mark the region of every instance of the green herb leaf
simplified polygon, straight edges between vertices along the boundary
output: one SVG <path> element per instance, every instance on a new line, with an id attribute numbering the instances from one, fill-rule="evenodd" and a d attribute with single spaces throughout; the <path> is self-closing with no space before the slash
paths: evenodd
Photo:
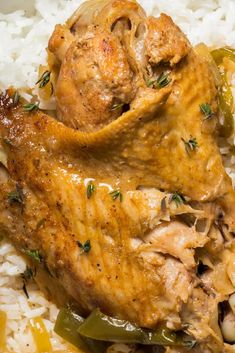
<path id="1" fill-rule="evenodd" d="M 14 106 L 15 106 L 19 103 L 20 97 L 19 93 L 17 92 L 19 91 L 15 91 L 15 92 L 12 99 L 13 105 Z"/>
<path id="2" fill-rule="evenodd" d="M 171 80 L 168 73 L 162 73 L 158 78 L 156 82 L 156 87 L 158 88 L 162 88 L 168 85 L 171 81 Z"/>
<path id="3" fill-rule="evenodd" d="M 23 204 L 24 202 L 24 196 L 22 188 L 19 187 L 19 185 L 16 185 L 16 190 L 9 193 L 8 194 L 8 200 L 12 205 L 12 203 L 16 203 Z"/>
<path id="4" fill-rule="evenodd" d="M 23 106 L 24 110 L 29 112 L 38 110 L 39 108 L 39 104 L 38 102 L 36 103 L 29 103 Z"/>
<path id="5" fill-rule="evenodd" d="M 192 138 L 192 137 L 187 141 L 186 141 L 182 138 L 183 143 L 184 141 L 186 151 L 188 154 L 192 151 L 196 150 L 199 146 L 196 138 Z"/>
<path id="6" fill-rule="evenodd" d="M 87 198 L 90 199 L 95 191 L 95 186 L 92 181 L 90 181 L 87 186 Z"/>
<path id="7" fill-rule="evenodd" d="M 186 201 L 183 195 L 180 194 L 176 192 L 172 194 L 171 195 L 169 200 L 170 204 L 171 202 L 175 202 L 175 203 L 177 207 L 186 202 Z"/>
<path id="8" fill-rule="evenodd" d="M 205 120 L 212 118 L 214 114 L 212 110 L 210 105 L 208 103 L 204 103 L 200 105 L 200 109 L 203 114 L 204 114 L 206 118 Z"/>
<path id="9" fill-rule="evenodd" d="M 36 83 L 36 85 L 39 84 L 39 88 L 43 88 L 44 87 L 49 83 L 50 79 L 51 72 L 47 70 L 47 71 L 44 72 L 40 78 Z"/>
<path id="10" fill-rule="evenodd" d="M 166 73 L 162 72 L 159 77 L 155 80 L 151 80 L 147 78 L 146 81 L 147 86 L 155 89 L 157 88 L 161 88 L 165 87 L 171 82 L 171 78 L 169 77 L 169 73 Z"/>
<path id="11" fill-rule="evenodd" d="M 90 240 L 88 240 L 83 244 L 79 241 L 77 241 L 77 243 L 80 249 L 81 248 L 82 250 L 82 254 L 83 252 L 88 253 L 91 249 L 91 245 Z"/>
<path id="12" fill-rule="evenodd" d="M 123 200 L 123 196 L 121 192 L 119 191 L 121 190 L 115 190 L 109 193 L 110 194 L 113 201 L 114 201 L 119 198 L 121 203 Z"/>
<path id="13" fill-rule="evenodd" d="M 118 104 L 114 104 L 110 110 L 110 111 L 114 111 L 119 109 L 123 107 L 124 105 L 124 103 L 120 103 Z"/>
<path id="14" fill-rule="evenodd" d="M 38 250 L 25 250 L 25 254 L 29 256 L 35 260 L 36 261 L 40 263 L 42 263 L 43 259 Z"/>

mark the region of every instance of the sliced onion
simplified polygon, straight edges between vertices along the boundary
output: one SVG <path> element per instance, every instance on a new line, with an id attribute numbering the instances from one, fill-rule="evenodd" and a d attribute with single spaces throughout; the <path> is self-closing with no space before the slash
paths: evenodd
<path id="1" fill-rule="evenodd" d="M 204 43 L 200 43 L 194 47 L 195 52 L 209 63 L 210 67 L 215 79 L 216 86 L 221 86 L 222 84 L 221 76 L 218 68 L 211 54 L 210 55 L 210 50 Z"/>

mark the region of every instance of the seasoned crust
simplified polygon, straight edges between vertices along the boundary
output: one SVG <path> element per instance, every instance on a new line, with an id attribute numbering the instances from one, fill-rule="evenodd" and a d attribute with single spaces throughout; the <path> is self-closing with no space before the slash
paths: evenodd
<path id="1" fill-rule="evenodd" d="M 191 47 L 189 42 L 184 34 L 177 25 L 173 22 L 171 18 L 165 14 L 161 14 L 159 18 L 149 17 L 147 18 L 146 23 L 148 29 L 146 39 L 145 38 L 146 53 L 149 57 L 149 62 L 153 64 L 158 64 L 161 62 L 170 62 L 171 67 L 176 64 L 189 53 Z"/>

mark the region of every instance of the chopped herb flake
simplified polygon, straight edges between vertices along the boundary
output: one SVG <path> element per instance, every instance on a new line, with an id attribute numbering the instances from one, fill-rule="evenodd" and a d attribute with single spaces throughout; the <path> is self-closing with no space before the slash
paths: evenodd
<path id="1" fill-rule="evenodd" d="M 171 82 L 171 78 L 169 77 L 169 73 L 166 73 L 162 72 L 159 77 L 155 80 L 151 80 L 147 78 L 146 81 L 147 86 L 153 88 L 162 88 L 166 86 Z"/>
<path id="2" fill-rule="evenodd" d="M 82 250 L 82 254 L 83 252 L 88 253 L 91 249 L 91 245 L 90 240 L 88 240 L 83 244 L 79 241 L 77 241 L 77 243 L 80 249 L 81 248 Z"/>
<path id="3" fill-rule="evenodd" d="M 171 195 L 169 200 L 170 204 L 171 202 L 175 202 L 175 203 L 177 207 L 184 203 L 185 203 L 186 200 L 185 200 L 184 196 L 176 192 L 172 194 Z"/>
<path id="4" fill-rule="evenodd" d="M 188 154 L 192 151 L 196 150 L 199 146 L 196 138 L 192 138 L 192 137 L 187 141 L 182 138 L 183 143 L 184 141 L 186 151 Z"/>
<path id="5" fill-rule="evenodd" d="M 8 194 L 8 200 L 12 205 L 12 203 L 16 203 L 23 204 L 24 202 L 24 196 L 23 191 L 17 184 L 16 189 L 16 190 L 9 193 Z"/>
<path id="6" fill-rule="evenodd" d="M 117 200 L 119 197 L 121 203 L 123 200 L 123 196 L 121 192 L 119 191 L 121 190 L 115 190 L 111 192 L 110 193 L 111 197 L 113 201 Z"/>
<path id="7" fill-rule="evenodd" d="M 204 103 L 200 105 L 200 109 L 201 111 L 205 116 L 206 120 L 212 118 L 214 114 L 212 110 L 210 105 L 208 103 Z"/>
<path id="8" fill-rule="evenodd" d="M 38 102 L 36 103 L 29 103 L 23 106 L 24 110 L 29 112 L 38 110 L 39 108 L 39 104 Z"/>
<path id="9" fill-rule="evenodd" d="M 158 88 L 162 88 L 168 85 L 171 81 L 171 80 L 168 73 L 162 73 L 158 78 L 156 82 L 156 87 Z"/>
<path id="10" fill-rule="evenodd" d="M 44 87 L 49 83 L 50 79 L 51 72 L 47 70 L 47 71 L 44 72 L 40 78 L 36 83 L 36 85 L 39 84 L 39 88 L 43 88 Z"/>
<path id="11" fill-rule="evenodd" d="M 95 191 L 95 184 L 94 186 L 93 182 L 89 182 L 87 186 L 87 198 L 90 199 Z"/>
<path id="12" fill-rule="evenodd" d="M 25 254 L 29 256 L 35 260 L 36 261 L 40 263 L 42 263 L 43 259 L 38 250 L 25 250 Z"/>

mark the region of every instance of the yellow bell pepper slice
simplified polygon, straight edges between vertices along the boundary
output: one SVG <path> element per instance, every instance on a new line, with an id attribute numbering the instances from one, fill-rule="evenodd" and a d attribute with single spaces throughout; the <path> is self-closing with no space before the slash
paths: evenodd
<path id="1" fill-rule="evenodd" d="M 5 312 L 1 311 L 0 312 L 0 349 L 2 349 L 4 350 L 6 346 L 6 328 L 7 316 Z"/>
<path id="2" fill-rule="evenodd" d="M 37 349 L 37 353 L 47 353 L 52 352 L 52 347 L 51 345 L 49 333 L 47 331 L 43 321 L 42 318 L 38 317 L 39 318 L 34 318 L 30 320 L 30 327 Z"/>

